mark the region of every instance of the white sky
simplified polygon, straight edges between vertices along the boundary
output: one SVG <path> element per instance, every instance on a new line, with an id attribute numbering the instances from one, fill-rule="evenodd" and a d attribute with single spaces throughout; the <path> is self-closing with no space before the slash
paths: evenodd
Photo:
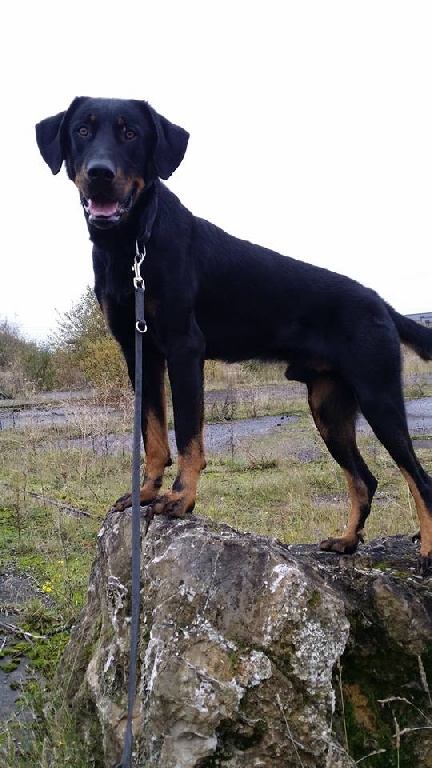
<path id="1" fill-rule="evenodd" d="M 107 0 L 65 4 L 40 0 L 34 3 L 7 3 L 1 8 L 2 46 L 0 61 L 2 75 L 1 164 L 3 169 L 0 315 L 18 323 L 27 337 L 43 340 L 56 325 L 57 313 L 67 311 L 93 281 L 90 244 L 76 189 L 63 171 L 54 177 L 40 156 L 34 137 L 34 123 L 67 107 L 76 95 L 142 98 L 192 134 L 185 159 L 168 184 L 189 209 L 238 236 L 353 277 L 374 288 L 401 313 L 432 311 L 431 279 L 432 223 L 432 7 L 430 0 L 234 0 L 132 0 L 120 3 Z"/>

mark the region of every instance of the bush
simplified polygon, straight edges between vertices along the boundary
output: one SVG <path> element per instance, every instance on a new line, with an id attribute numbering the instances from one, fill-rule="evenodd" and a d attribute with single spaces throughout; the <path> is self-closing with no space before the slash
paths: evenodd
<path id="1" fill-rule="evenodd" d="M 110 333 L 92 288 L 87 287 L 85 293 L 71 309 L 58 319 L 58 326 L 50 340 L 58 368 L 57 381 L 60 388 L 82 388 L 89 385 L 106 398 L 121 397 L 129 387 L 127 369 L 119 346 Z"/>
<path id="2" fill-rule="evenodd" d="M 37 391 L 49 391 L 53 389 L 55 382 L 55 371 L 53 363 L 53 356 L 51 351 L 45 347 L 40 347 L 36 344 L 32 343 L 27 343 L 23 349 L 21 355 L 21 360 L 25 378 L 33 384 Z"/>
<path id="3" fill-rule="evenodd" d="M 105 397 L 112 398 L 118 396 L 122 396 L 129 387 L 129 380 L 126 365 L 119 346 L 112 337 L 104 337 L 96 340 L 87 340 L 83 343 L 79 365 L 88 382 L 101 394 Z"/>
<path id="4" fill-rule="evenodd" d="M 32 342 L 26 341 L 16 325 L 5 319 L 0 324 L 0 394 L 5 397 L 11 397 L 31 391 L 46 391 L 52 389 L 55 379 L 55 371 L 52 358 L 52 352 L 45 346 Z"/>
<path id="5" fill-rule="evenodd" d="M 93 290 L 89 285 L 83 295 L 71 309 L 58 317 L 57 327 L 50 338 L 50 343 L 53 348 L 67 350 L 81 354 L 86 341 L 94 341 L 104 338 L 108 338 L 110 334 L 103 315 Z"/>

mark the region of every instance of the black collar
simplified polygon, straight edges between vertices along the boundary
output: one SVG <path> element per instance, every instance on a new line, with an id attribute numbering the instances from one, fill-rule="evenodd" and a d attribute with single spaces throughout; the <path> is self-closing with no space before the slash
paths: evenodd
<path id="1" fill-rule="evenodd" d="M 154 180 L 144 194 L 149 197 L 140 215 L 140 222 L 139 231 L 142 233 L 137 236 L 137 244 L 140 250 L 144 248 L 151 236 L 154 223 L 158 209 L 159 197 L 159 180 Z"/>

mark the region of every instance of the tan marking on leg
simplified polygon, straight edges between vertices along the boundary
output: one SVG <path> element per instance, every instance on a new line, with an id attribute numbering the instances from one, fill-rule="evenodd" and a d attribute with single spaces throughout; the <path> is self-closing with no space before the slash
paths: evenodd
<path id="1" fill-rule="evenodd" d="M 330 538 L 321 542 L 320 547 L 324 550 L 351 554 L 356 550 L 362 533 L 362 529 L 358 529 L 362 514 L 361 509 L 369 503 L 368 489 L 364 482 L 359 478 L 355 478 L 348 470 L 343 470 L 347 481 L 350 499 L 350 507 L 347 524 L 341 537 L 335 538 Z"/>
<path id="2" fill-rule="evenodd" d="M 178 473 L 175 481 L 172 490 L 157 499 L 152 506 L 155 514 L 162 514 L 171 515 L 177 517 L 184 517 L 186 513 L 191 512 L 195 505 L 197 485 L 201 472 L 206 466 L 203 443 L 202 432 L 200 436 L 192 440 L 185 452 L 178 459 Z"/>
<path id="3" fill-rule="evenodd" d="M 201 437 L 192 441 L 185 453 L 179 457 L 178 462 L 179 476 L 183 485 L 192 486 L 197 484 L 201 471 L 205 468 L 206 464 L 203 446 Z"/>
<path id="4" fill-rule="evenodd" d="M 432 555 L 432 513 L 427 507 L 412 476 L 404 469 L 400 467 L 399 468 L 402 474 L 406 480 L 415 503 L 420 523 L 420 533 L 421 539 L 420 550 L 420 554 L 423 558 Z"/>
<path id="5" fill-rule="evenodd" d="M 326 425 L 320 420 L 319 411 L 320 407 L 334 390 L 334 384 L 331 379 L 324 378 L 315 381 L 309 392 L 309 404 L 315 423 L 324 442 L 327 443 L 328 437 L 328 431 Z"/>
<path id="6" fill-rule="evenodd" d="M 341 537 L 332 537 L 321 542 L 319 547 L 326 551 L 333 551 L 341 553 L 352 553 L 356 550 L 359 540 L 359 532 L 358 527 L 361 517 L 361 506 L 369 503 L 367 487 L 360 478 L 355 478 L 348 470 L 343 469 L 347 481 L 350 499 L 350 508 L 347 525 Z M 315 423 L 320 434 L 328 447 L 331 435 L 328 426 L 321 420 L 319 411 L 324 402 L 335 393 L 335 385 L 333 380 L 329 378 L 322 378 L 315 381 L 309 392 L 309 404 Z M 347 443 L 355 443 L 355 427 L 352 420 L 339 425 L 338 441 L 342 444 Z"/>
<path id="7" fill-rule="evenodd" d="M 147 503 L 155 499 L 161 486 L 165 467 L 171 462 L 168 438 L 168 433 L 166 423 L 166 404 L 164 398 L 164 412 L 163 421 L 160 421 L 151 410 L 148 415 L 145 444 L 146 454 L 146 465 L 143 485 L 140 490 L 140 500 L 142 504 Z"/>
<path id="8" fill-rule="evenodd" d="M 368 489 L 364 482 L 359 478 L 354 478 L 348 470 L 344 470 L 344 472 L 348 486 L 351 506 L 349 512 L 348 521 L 344 533 L 344 537 L 352 538 L 353 537 L 357 537 L 358 528 L 361 518 L 361 508 L 369 504 Z"/>
<path id="9" fill-rule="evenodd" d="M 153 411 L 150 411 L 147 418 L 147 426 L 145 438 L 146 465 L 143 483 L 140 489 L 140 504 L 144 506 L 155 500 L 161 487 L 165 468 L 171 464 L 171 459 L 169 447 L 166 412 L 166 405 L 164 385 L 162 382 L 163 389 L 162 393 L 163 399 L 163 417 L 160 421 L 156 416 Z M 126 493 L 115 502 L 114 509 L 121 511 L 132 506 L 132 497 L 131 493 Z"/>

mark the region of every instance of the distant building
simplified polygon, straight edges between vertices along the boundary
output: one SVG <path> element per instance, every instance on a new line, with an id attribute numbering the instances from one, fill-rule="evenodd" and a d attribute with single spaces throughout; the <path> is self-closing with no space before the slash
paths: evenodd
<path id="1" fill-rule="evenodd" d="M 423 312 L 425 313 L 420 313 L 407 315 L 407 317 L 417 322 L 426 326 L 431 326 L 432 328 L 432 312 Z"/>

